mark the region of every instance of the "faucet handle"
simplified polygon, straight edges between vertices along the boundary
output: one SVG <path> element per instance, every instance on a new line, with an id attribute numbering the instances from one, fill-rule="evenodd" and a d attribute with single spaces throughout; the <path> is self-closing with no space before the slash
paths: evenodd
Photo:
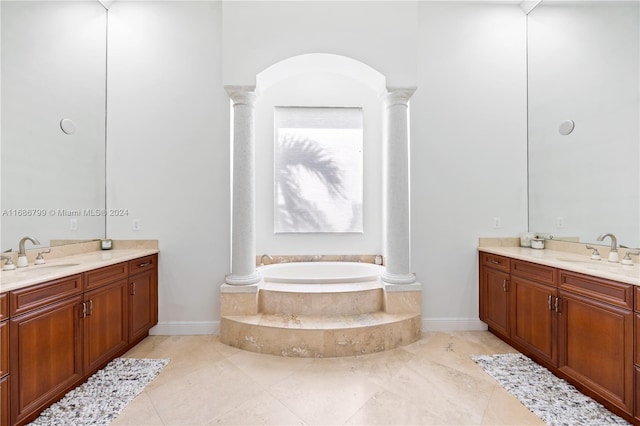
<path id="1" fill-rule="evenodd" d="M 590 258 L 593 260 L 601 260 L 601 257 L 599 252 L 597 248 L 589 245 L 586 245 L 586 249 L 594 250 L 593 251 Z"/>
<path id="2" fill-rule="evenodd" d="M 8 270 L 12 270 L 16 269 L 16 268 L 15 264 L 14 264 L 11 256 L 6 256 L 2 255 L 1 257 L 0 255 L 1 260 L 5 260 L 6 261 L 2 269 L 3 270 L 7 271 Z"/>
<path id="3" fill-rule="evenodd" d="M 35 260 L 34 264 L 38 265 L 40 264 L 44 264 L 45 262 L 45 260 L 42 254 L 46 254 L 51 252 L 51 250 L 49 247 L 48 249 L 43 251 L 39 252 Z"/>
<path id="4" fill-rule="evenodd" d="M 630 256 L 633 255 L 637 256 L 640 255 L 640 251 L 627 251 L 621 262 L 621 264 L 626 265 L 633 265 L 633 262 Z"/>

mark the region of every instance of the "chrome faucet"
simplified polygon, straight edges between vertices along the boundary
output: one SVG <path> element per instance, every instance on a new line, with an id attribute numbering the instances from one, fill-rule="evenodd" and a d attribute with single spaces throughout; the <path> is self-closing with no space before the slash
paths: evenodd
<path id="1" fill-rule="evenodd" d="M 24 267 L 28 266 L 27 258 L 26 255 L 25 244 L 28 239 L 32 244 L 36 245 L 40 245 L 40 242 L 36 238 L 32 237 L 25 237 L 20 240 L 19 245 L 18 258 L 17 267 Z"/>
<path id="2" fill-rule="evenodd" d="M 267 254 L 263 254 L 261 257 L 260 262 L 260 266 L 264 266 L 264 258 L 266 257 L 271 261 L 273 261 L 273 257 Z"/>
<path id="3" fill-rule="evenodd" d="M 604 233 L 597 237 L 597 241 L 604 241 L 605 237 L 610 237 L 611 241 L 611 246 L 609 255 L 608 260 L 610 262 L 616 262 L 616 264 L 619 260 L 617 249 L 617 240 L 615 236 L 613 234 L 609 233 Z"/>

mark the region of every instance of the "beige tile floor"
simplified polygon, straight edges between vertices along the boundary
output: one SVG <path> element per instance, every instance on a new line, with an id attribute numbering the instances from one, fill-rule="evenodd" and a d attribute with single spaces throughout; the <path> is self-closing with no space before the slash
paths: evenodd
<path id="1" fill-rule="evenodd" d="M 468 355 L 516 352 L 513 348 L 486 332 L 457 332 L 453 333 L 424 333 L 422 339 L 408 346 L 381 353 L 346 358 L 286 358 L 243 351 L 221 344 L 217 336 L 150 336 L 124 356 L 143 358 L 171 358 L 170 362 L 153 382 L 125 409 L 112 425 L 412 425 L 540 425 L 545 424 L 487 375 L 470 359 Z"/>

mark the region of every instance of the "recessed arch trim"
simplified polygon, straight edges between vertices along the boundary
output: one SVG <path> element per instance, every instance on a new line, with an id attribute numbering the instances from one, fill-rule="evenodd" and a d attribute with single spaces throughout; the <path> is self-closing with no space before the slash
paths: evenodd
<path id="1" fill-rule="evenodd" d="M 381 95 L 386 92 L 386 77 L 378 71 L 366 64 L 355 59 L 341 55 L 322 53 L 313 53 L 295 56 L 285 59 L 274 64 L 257 74 L 256 79 L 257 90 L 263 90 L 286 79 L 299 75 L 312 72 L 324 72 L 347 76 L 361 82 L 376 92 Z"/>

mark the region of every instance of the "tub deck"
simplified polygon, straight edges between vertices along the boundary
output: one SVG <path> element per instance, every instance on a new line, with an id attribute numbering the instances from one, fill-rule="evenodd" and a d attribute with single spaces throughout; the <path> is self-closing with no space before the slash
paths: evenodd
<path id="1" fill-rule="evenodd" d="M 386 291 L 380 279 L 361 282 L 322 284 L 298 284 L 261 281 L 250 289 L 224 285 L 221 300 L 220 340 L 225 344 L 253 352 L 284 356 L 305 357 L 329 357 L 350 356 L 384 351 L 415 342 L 421 337 L 421 291 L 416 291 L 416 286 Z"/>

